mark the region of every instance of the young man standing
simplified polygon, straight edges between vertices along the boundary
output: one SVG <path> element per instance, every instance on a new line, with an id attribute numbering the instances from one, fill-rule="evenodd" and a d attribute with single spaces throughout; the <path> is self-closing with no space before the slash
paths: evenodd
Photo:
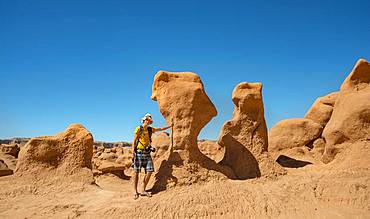
<path id="1" fill-rule="evenodd" d="M 147 114 L 141 119 L 142 125 L 135 128 L 134 140 L 132 145 L 133 153 L 133 165 L 134 173 L 133 177 L 134 181 L 134 199 L 136 199 L 140 196 L 137 190 L 138 180 L 139 174 L 142 168 L 144 168 L 145 176 L 143 180 L 142 195 L 151 197 L 150 193 L 146 191 L 146 187 L 148 183 L 151 176 L 152 172 L 154 172 L 154 167 L 152 159 L 150 154 L 151 134 L 156 132 L 165 130 L 170 128 L 172 125 L 167 127 L 159 128 L 155 128 L 150 126 L 153 122 L 151 114 Z"/>

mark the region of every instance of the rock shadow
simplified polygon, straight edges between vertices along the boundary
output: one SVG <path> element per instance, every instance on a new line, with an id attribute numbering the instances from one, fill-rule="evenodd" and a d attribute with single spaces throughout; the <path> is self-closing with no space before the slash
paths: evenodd
<path id="1" fill-rule="evenodd" d="M 124 172 L 123 170 L 118 171 L 118 170 L 116 171 L 111 171 L 110 173 L 120 178 L 121 179 L 126 180 L 130 180 L 131 178 L 131 176 L 127 176 Z"/>
<path id="2" fill-rule="evenodd" d="M 276 162 L 280 164 L 281 166 L 291 168 L 298 168 L 303 167 L 307 165 L 312 164 L 311 162 L 298 160 L 295 159 L 284 155 L 280 155 L 277 159 Z"/>
<path id="3" fill-rule="evenodd" d="M 260 177 L 261 175 L 260 169 L 257 161 L 253 154 L 242 144 L 237 140 L 229 133 L 220 138 L 219 144 L 225 147 L 225 154 L 223 159 L 218 163 L 221 165 L 227 166 L 231 168 L 234 172 L 237 178 L 238 179 L 242 180 Z"/>
<path id="4" fill-rule="evenodd" d="M 173 166 L 178 167 L 182 165 L 183 165 L 183 160 L 182 162 L 181 158 L 177 152 L 170 152 L 170 154 L 167 160 L 163 160 L 157 172 L 154 177 L 155 178 L 155 182 L 153 186 L 149 191 L 150 191 L 154 194 L 156 194 L 162 191 L 166 190 L 166 188 L 167 184 L 172 183 L 177 184 L 178 180 L 173 174 Z"/>

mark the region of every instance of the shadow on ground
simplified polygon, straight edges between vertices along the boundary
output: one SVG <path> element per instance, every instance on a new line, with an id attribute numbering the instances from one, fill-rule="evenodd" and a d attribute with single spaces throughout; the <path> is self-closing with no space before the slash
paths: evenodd
<path id="1" fill-rule="evenodd" d="M 278 163 L 282 166 L 284 167 L 293 168 L 298 168 L 303 167 L 307 165 L 312 164 L 311 162 L 303 161 L 294 159 L 284 155 L 280 155 L 276 161 Z"/>

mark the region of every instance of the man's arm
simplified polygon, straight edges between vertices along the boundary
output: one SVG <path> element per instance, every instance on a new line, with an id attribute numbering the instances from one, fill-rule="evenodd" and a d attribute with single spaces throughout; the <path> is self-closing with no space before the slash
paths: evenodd
<path id="1" fill-rule="evenodd" d="M 153 128 L 153 133 L 159 131 L 167 130 L 168 129 L 172 127 L 173 125 L 172 123 L 170 126 L 159 128 Z"/>
<path id="2" fill-rule="evenodd" d="M 134 136 L 134 140 L 132 144 L 132 149 L 133 151 L 132 150 L 133 154 L 134 154 L 136 150 L 138 138 L 139 137 L 138 134 L 135 133 Z"/>

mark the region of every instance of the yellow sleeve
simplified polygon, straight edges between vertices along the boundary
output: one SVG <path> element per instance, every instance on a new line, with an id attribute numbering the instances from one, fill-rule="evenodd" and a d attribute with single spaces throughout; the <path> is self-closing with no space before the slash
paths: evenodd
<path id="1" fill-rule="evenodd" d="M 136 134 L 140 134 L 140 126 L 136 127 L 134 134 L 135 133 Z"/>

